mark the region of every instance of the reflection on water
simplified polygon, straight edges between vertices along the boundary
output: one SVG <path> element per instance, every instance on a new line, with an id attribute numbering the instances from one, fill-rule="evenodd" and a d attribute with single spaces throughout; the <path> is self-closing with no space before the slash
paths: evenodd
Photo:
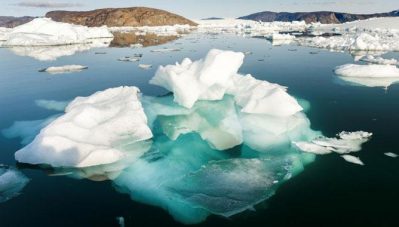
<path id="1" fill-rule="evenodd" d="M 133 44 L 140 44 L 145 47 L 159 45 L 176 40 L 180 37 L 178 36 L 173 35 L 167 36 L 159 36 L 153 33 L 136 34 L 135 32 L 113 32 L 114 38 L 111 43 L 109 47 L 128 47 L 132 45 Z"/>
<path id="2" fill-rule="evenodd" d="M 19 56 L 24 56 L 31 57 L 37 60 L 42 61 L 54 61 L 61 57 L 66 56 L 71 56 L 77 53 L 89 50 L 93 48 L 108 47 L 112 39 L 113 38 L 105 38 L 103 39 L 93 39 L 91 43 L 79 44 L 70 45 L 54 46 L 34 46 L 28 47 L 30 46 L 13 47 L 7 48 L 13 53 Z"/>

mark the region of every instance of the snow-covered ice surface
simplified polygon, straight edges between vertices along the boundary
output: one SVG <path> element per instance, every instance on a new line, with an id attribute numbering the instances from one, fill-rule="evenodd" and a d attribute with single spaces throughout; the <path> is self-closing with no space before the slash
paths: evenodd
<path id="1" fill-rule="evenodd" d="M 61 116 L 36 122 L 25 122 L 7 129 L 9 137 L 21 137 L 25 143 L 32 141 L 32 133 L 37 135 L 30 144 L 15 153 L 17 161 L 35 164 L 46 164 L 55 167 L 55 175 L 68 175 L 95 180 L 111 179 L 118 191 L 129 194 L 136 201 L 164 208 L 178 221 L 189 224 L 198 223 L 205 220 L 211 213 L 228 217 L 252 208 L 257 204 L 272 196 L 281 184 L 303 171 L 306 165 L 314 161 L 315 154 L 301 151 L 292 146 L 293 142 L 310 143 L 342 153 L 360 150 L 362 144 L 372 135 L 364 132 L 341 133 L 339 139 L 326 138 L 310 128 L 310 123 L 296 99 L 288 94 L 287 88 L 254 78 L 250 75 L 242 75 L 237 73 L 244 60 L 244 53 L 218 50 L 211 50 L 204 59 L 193 61 L 186 59 L 180 64 L 163 66 L 159 68 L 151 82 L 173 92 L 173 94 L 156 97 L 146 96 L 138 97 L 137 88 L 131 87 L 113 88 L 98 92 L 88 97 L 80 97 L 71 102 Z M 63 102 L 46 100 L 36 103 L 45 109 L 62 110 Z M 15 129 L 24 126 L 36 129 L 42 127 L 39 134 L 28 130 L 21 134 Z"/>
<path id="2" fill-rule="evenodd" d="M 391 152 L 388 152 L 386 153 L 383 154 L 389 157 L 394 158 L 395 158 L 399 157 L 399 155 L 395 153 Z"/>
<path id="3" fill-rule="evenodd" d="M 397 77 L 399 80 L 399 68 L 393 65 L 379 65 L 375 64 L 365 65 L 350 64 L 346 64 L 341 66 L 336 67 L 335 72 L 337 74 L 344 77 L 351 77 L 372 78 L 386 78 Z"/>
<path id="4" fill-rule="evenodd" d="M 195 27 L 188 25 L 176 25 L 178 24 L 171 26 L 153 26 L 131 27 L 111 27 L 107 29 L 112 32 L 135 32 L 136 35 L 157 34 L 155 35 L 162 36 L 180 36 L 185 33 L 187 33 L 195 29 Z"/>
<path id="5" fill-rule="evenodd" d="M 46 72 L 52 74 L 59 74 L 75 72 L 79 72 L 83 70 L 88 69 L 88 67 L 87 66 L 79 65 L 66 65 L 62 66 L 53 66 L 39 70 L 41 72 Z"/>
<path id="6" fill-rule="evenodd" d="M 4 202 L 15 197 L 19 195 L 21 191 L 26 185 L 29 181 L 29 179 L 23 174 L 17 170 L 1 165 L 0 166 L 0 203 Z"/>
<path id="7" fill-rule="evenodd" d="M 105 27 L 89 27 L 53 21 L 48 18 L 37 18 L 25 24 L 18 26 L 7 32 L 3 36 L 4 41 L 2 45 L 7 47 L 12 46 L 53 46 L 58 45 L 79 44 L 92 42 L 92 39 L 103 38 L 112 38 L 113 36 L 111 32 Z"/>
<path id="8" fill-rule="evenodd" d="M 359 59 L 359 61 L 362 61 L 371 64 L 389 65 L 398 65 L 398 60 L 394 59 L 395 58 L 390 59 L 386 59 L 379 56 L 368 55 Z"/>
<path id="9" fill-rule="evenodd" d="M 58 118 L 42 130 L 36 137 L 33 142 L 15 153 L 15 157 L 17 161 L 25 163 L 38 164 L 45 164 L 57 167 L 84 167 L 112 163 L 131 156 L 138 157 L 146 151 L 147 145 L 141 146 L 140 142 L 144 142 L 152 137 L 151 131 L 147 126 L 147 119 L 143 111 L 138 95 L 139 90 L 134 87 L 119 87 L 105 90 L 94 94 L 88 97 L 78 97 L 67 106 L 64 115 Z"/>

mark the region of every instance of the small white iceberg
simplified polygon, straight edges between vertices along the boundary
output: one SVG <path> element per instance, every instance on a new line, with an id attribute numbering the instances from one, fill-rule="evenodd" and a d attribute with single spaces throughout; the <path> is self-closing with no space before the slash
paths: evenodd
<path id="1" fill-rule="evenodd" d="M 163 48 L 159 49 L 155 49 L 150 51 L 152 52 L 156 52 L 160 53 L 173 52 L 179 51 L 182 49 L 176 48 Z"/>
<path id="2" fill-rule="evenodd" d="M 350 155 L 341 155 L 341 156 L 345 161 L 355 164 L 360 165 L 364 165 L 364 163 L 357 157 Z"/>
<path id="3" fill-rule="evenodd" d="M 360 151 L 362 144 L 368 141 L 371 137 L 372 133 L 362 131 L 352 132 L 343 132 L 337 134 L 336 138 L 320 137 L 313 140 L 309 142 L 302 141 L 298 142 L 292 142 L 296 147 L 303 151 L 318 154 L 328 154 L 334 152 L 339 154 L 343 154 Z"/>
<path id="4" fill-rule="evenodd" d="M 374 55 L 368 55 L 366 56 L 361 58 L 360 61 L 361 61 L 373 64 L 386 65 L 398 65 L 398 61 L 395 59 L 394 58 L 388 59 L 383 58 L 379 56 L 377 57 L 372 56 Z"/>
<path id="5" fill-rule="evenodd" d="M 152 68 L 152 65 L 148 64 L 139 64 L 138 67 L 144 69 L 148 69 Z"/>
<path id="6" fill-rule="evenodd" d="M 89 68 L 87 66 L 79 65 L 66 65 L 64 66 L 54 66 L 38 70 L 40 71 L 38 72 L 47 72 L 51 74 L 59 74 L 66 73 L 79 72 Z"/>
<path id="7" fill-rule="evenodd" d="M 395 153 L 390 152 L 387 152 L 383 154 L 387 156 L 389 157 L 394 158 L 395 158 L 399 157 L 399 155 Z"/>
<path id="8" fill-rule="evenodd" d="M 399 77 L 399 68 L 398 68 L 394 65 L 364 65 L 348 64 L 344 64 L 346 65 L 339 66 L 335 68 L 335 73 L 338 75 L 346 77 L 372 78 L 384 78 Z"/>
<path id="9" fill-rule="evenodd" d="M 0 203 L 4 202 L 10 199 L 19 195 L 21 190 L 25 187 L 29 180 L 25 175 L 18 171 L 14 169 L 10 168 L 0 165 Z"/>

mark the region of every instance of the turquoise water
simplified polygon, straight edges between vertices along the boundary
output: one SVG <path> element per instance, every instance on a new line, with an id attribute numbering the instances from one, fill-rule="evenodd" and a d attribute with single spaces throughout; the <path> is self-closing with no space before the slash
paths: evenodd
<path id="1" fill-rule="evenodd" d="M 228 36 L 218 36 L 216 40 L 208 36 L 190 35 L 176 41 L 160 46 L 140 49 L 120 48 L 101 48 L 62 57 L 52 62 L 42 62 L 29 57 L 17 56 L 7 49 L 0 49 L 0 129 L 7 129 L 16 121 L 28 121 L 48 118 L 60 112 L 39 107 L 34 102 L 39 99 L 65 101 L 71 100 L 77 96 L 86 96 L 103 89 L 124 85 L 137 86 L 147 96 L 165 95 L 165 90 L 148 84 L 158 65 L 172 64 L 185 58 L 200 59 L 212 48 L 229 49 L 237 51 L 252 51 L 251 55 L 246 56 L 244 64 L 240 71 L 244 74 L 250 73 L 257 78 L 287 86 L 289 93 L 310 103 L 310 108 L 306 114 L 310 121 L 312 129 L 322 131 L 324 135 L 331 136 L 343 130 L 350 131 L 362 130 L 374 133 L 373 139 L 367 143 L 358 155 L 366 165 L 358 166 L 345 162 L 337 155 L 318 156 L 303 172 L 281 185 L 273 197 L 256 207 L 257 212 L 247 211 L 228 219 L 217 216 L 211 216 L 199 225 L 208 226 L 233 226 L 263 225 L 280 226 L 304 224 L 316 225 L 329 222 L 325 225 L 356 224 L 381 225 L 396 225 L 395 214 L 398 201 L 398 160 L 384 156 L 385 152 L 399 152 L 395 130 L 399 123 L 399 111 L 397 101 L 399 94 L 399 85 L 392 85 L 389 89 L 354 86 L 340 82 L 332 72 L 336 66 L 353 62 L 352 55 L 294 46 L 273 46 L 263 39 Z M 31 179 L 21 195 L 0 205 L 0 226 L 117 226 L 116 217 L 124 217 L 127 226 L 162 225 L 180 225 L 163 209 L 136 202 L 126 194 L 118 192 L 111 181 L 78 180 L 67 176 L 49 176 L 49 171 L 15 163 L 13 153 L 22 147 L 20 139 L 11 139 L 0 135 L 0 163 L 17 167 Z M 36 71 L 44 66 L 78 64 L 87 65 L 90 69 L 77 73 L 50 75 Z M 137 63 L 116 61 L 119 57 L 130 56 L 135 53 L 143 53 L 142 64 L 154 64 L 151 70 L 143 70 L 137 67 Z M 180 52 L 155 53 L 150 50 L 165 47 L 184 47 Z M 185 143 L 194 139 L 189 136 L 181 140 Z M 399 54 L 389 53 L 389 57 L 399 58 Z M 95 55 L 101 50 L 108 54 Z M 309 54 L 315 51 L 319 54 Z"/>

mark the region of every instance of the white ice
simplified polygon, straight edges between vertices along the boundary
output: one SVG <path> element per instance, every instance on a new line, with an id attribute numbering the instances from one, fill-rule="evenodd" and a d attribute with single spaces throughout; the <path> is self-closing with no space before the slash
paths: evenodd
<path id="1" fill-rule="evenodd" d="M 372 134 L 367 132 L 362 131 L 352 132 L 344 132 L 337 134 L 336 138 L 321 137 L 313 139 L 309 142 L 305 141 L 298 141 L 293 143 L 296 147 L 303 151 L 318 154 L 326 154 L 334 152 L 336 153 L 343 154 L 360 151 L 362 144 L 366 142 L 371 138 Z"/>
<path id="2" fill-rule="evenodd" d="M 87 66 L 79 65 L 66 65 L 62 66 L 53 66 L 39 70 L 41 72 L 46 72 L 50 74 L 61 74 L 66 73 L 79 72 L 83 70 L 88 69 L 88 67 Z"/>
<path id="3" fill-rule="evenodd" d="M 13 169 L 0 165 L 0 203 L 4 202 L 15 197 L 19 195 L 21 190 L 25 187 L 29 180 L 25 175 L 18 171 L 14 169 Z"/>
<path id="4" fill-rule="evenodd" d="M 143 150 L 135 144 L 152 138 L 152 134 L 147 125 L 147 119 L 143 111 L 138 95 L 139 90 L 134 87 L 118 87 L 99 92 L 87 97 L 78 97 L 66 107 L 65 114 L 58 118 L 40 131 L 33 142 L 15 153 L 16 160 L 20 162 L 34 164 L 47 164 L 56 167 L 84 167 L 112 163 L 130 156 L 139 157 L 146 151 L 147 146 L 143 146 Z M 130 147 L 136 147 L 132 151 Z"/>
<path id="5" fill-rule="evenodd" d="M 345 64 L 346 65 L 339 66 L 335 68 L 335 73 L 339 75 L 340 76 L 346 77 L 367 78 L 390 78 L 395 77 L 399 78 L 399 68 L 394 65 L 374 65 L 376 64 L 367 65 Z"/>
<path id="6" fill-rule="evenodd" d="M 3 46 L 47 46 L 62 45 L 75 44 L 90 43 L 93 39 L 102 38 L 111 38 L 114 36 L 108 31 L 107 27 L 89 27 L 53 21 L 48 18 L 37 18 L 32 21 L 14 28 L 9 32 L 5 33 Z"/>
<path id="7" fill-rule="evenodd" d="M 174 93 L 175 102 L 187 108 L 191 108 L 197 100 L 221 100 L 225 94 L 232 95 L 238 105 L 242 107 L 242 112 L 249 113 L 266 114 L 276 116 L 290 116 L 302 110 L 297 101 L 286 92 L 286 88 L 279 85 L 255 79 L 250 75 L 243 76 L 237 73 L 243 62 L 245 54 L 239 52 L 225 51 L 214 49 L 207 54 L 206 59 L 201 59 L 194 62 L 187 58 L 175 65 L 161 66 L 150 81 L 151 84 L 161 86 Z"/>
<path id="8" fill-rule="evenodd" d="M 387 65 L 398 65 L 398 61 L 395 59 L 394 58 L 390 59 L 386 59 L 379 56 L 376 57 L 372 55 L 368 55 L 366 56 L 361 58 L 358 60 L 372 64 Z"/>
<path id="9" fill-rule="evenodd" d="M 341 156 L 345 161 L 355 164 L 360 165 L 364 165 L 364 163 L 357 157 L 350 155 L 341 155 Z"/>
<path id="10" fill-rule="evenodd" d="M 395 158 L 399 157 L 399 155 L 395 153 L 389 152 L 387 152 L 383 154 L 389 157 Z"/>

